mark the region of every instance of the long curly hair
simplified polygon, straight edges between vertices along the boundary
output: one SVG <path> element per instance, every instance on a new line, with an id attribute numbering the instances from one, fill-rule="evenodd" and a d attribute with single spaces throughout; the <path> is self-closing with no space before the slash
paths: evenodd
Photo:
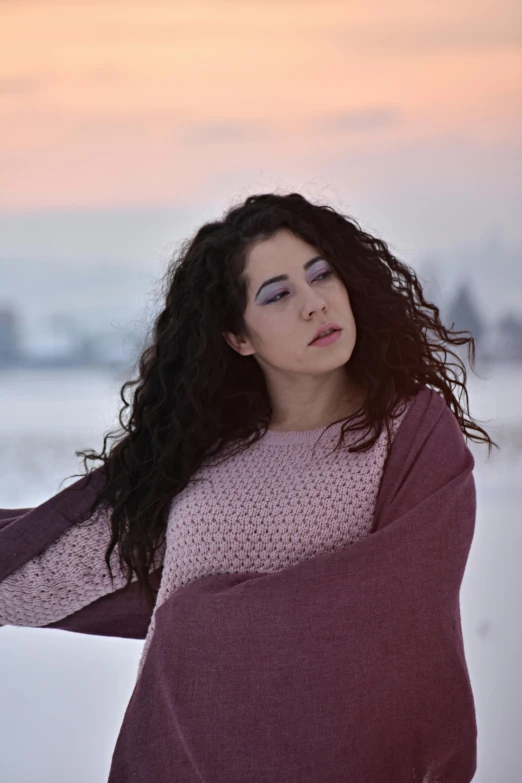
<path id="1" fill-rule="evenodd" d="M 112 534 L 105 558 L 112 579 L 110 557 L 116 546 L 127 588 L 135 574 L 152 610 L 158 593 L 149 580 L 165 541 L 170 506 L 173 498 L 187 486 L 205 459 L 243 451 L 264 435 L 273 414 L 264 375 L 254 356 L 241 356 L 226 343 L 222 333 L 246 334 L 244 315 L 247 303 L 246 260 L 249 247 L 285 227 L 314 247 L 333 267 L 348 290 L 357 330 L 356 345 L 345 367 L 352 380 L 367 393 L 362 409 L 343 420 L 337 449 L 342 447 L 346 431 L 363 430 L 370 436 L 349 446 L 349 451 L 369 450 L 394 414 L 396 401 L 410 399 L 426 384 L 439 392 L 455 415 L 466 437 L 488 443 L 488 458 L 494 441 L 469 416 L 465 364 L 449 347 L 467 345 L 471 369 L 475 360 L 475 345 L 471 332 L 453 332 L 442 324 L 437 306 L 425 300 L 416 273 L 392 254 L 385 242 L 363 231 L 357 221 L 326 205 L 314 204 L 298 193 L 280 194 L 268 193 L 250 196 L 227 211 L 222 219 L 204 224 L 192 237 L 181 244 L 180 253 L 171 260 L 163 278 L 165 305 L 155 319 L 148 342 L 132 369 L 139 376 L 124 383 L 121 389 L 120 431 L 105 434 L 102 451 L 80 450 L 86 474 L 101 473 L 104 479 L 86 518 L 69 521 L 86 524 L 98 507 L 109 511 Z M 466 398 L 467 420 L 452 387 L 461 386 Z M 462 368 L 463 382 L 459 381 L 451 366 Z M 126 389 L 135 386 L 132 401 L 126 401 Z M 89 469 L 88 460 L 102 461 L 103 465 Z M 449 353 L 456 359 L 456 364 L 446 362 Z M 108 438 L 114 441 L 107 451 Z"/>

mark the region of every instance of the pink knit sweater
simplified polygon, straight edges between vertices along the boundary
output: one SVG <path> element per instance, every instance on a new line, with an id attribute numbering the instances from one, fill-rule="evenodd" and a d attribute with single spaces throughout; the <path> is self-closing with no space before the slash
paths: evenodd
<path id="1" fill-rule="evenodd" d="M 207 461 L 192 477 L 204 480 L 191 483 L 172 500 L 165 545 L 158 555 L 157 566 L 164 565 L 155 611 L 178 589 L 193 580 L 212 574 L 278 571 L 301 561 L 345 546 L 369 534 L 386 455 L 386 428 L 369 451 L 349 454 L 344 448 L 332 454 L 342 423 L 336 423 L 317 441 L 326 428 L 303 431 L 280 432 L 269 430 L 262 439 L 240 454 L 230 457 L 219 466 Z M 28 562 L 0 583 L 0 625 L 43 626 L 61 619 L 126 584 L 117 564 L 117 549 L 113 552 L 111 561 L 114 579 L 112 584 L 104 559 L 110 536 L 110 525 L 105 515 L 96 512 L 92 524 L 73 527 L 39 556 Z M 155 617 L 153 613 L 140 662 L 140 672 L 154 631 Z M 393 437 L 412 403 L 410 400 L 400 417 L 390 422 Z M 345 442 L 352 443 L 362 435 L 350 432 Z"/>

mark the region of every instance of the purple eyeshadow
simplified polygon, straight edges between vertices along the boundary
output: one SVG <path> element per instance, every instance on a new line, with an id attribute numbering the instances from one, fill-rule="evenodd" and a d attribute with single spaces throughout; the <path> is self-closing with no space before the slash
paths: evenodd
<path id="1" fill-rule="evenodd" d="M 260 303 L 263 305 L 270 303 L 272 299 L 278 296 L 278 294 L 286 292 L 287 289 L 283 288 L 284 289 L 271 290 L 273 291 L 268 290 L 267 298 Z M 317 272 L 315 277 L 312 280 L 313 283 L 317 278 L 324 274 L 333 274 L 333 271 L 329 267 L 325 267 Z"/>

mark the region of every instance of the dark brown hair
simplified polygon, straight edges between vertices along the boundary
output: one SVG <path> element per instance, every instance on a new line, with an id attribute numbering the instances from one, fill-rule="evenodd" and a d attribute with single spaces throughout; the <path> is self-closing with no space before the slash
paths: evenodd
<path id="1" fill-rule="evenodd" d="M 126 381 L 121 388 L 120 432 L 105 435 L 101 454 L 90 449 L 77 452 L 89 474 L 87 460 L 101 461 L 105 481 L 86 519 L 99 507 L 110 511 L 112 536 L 105 558 L 112 577 L 109 558 L 117 545 L 121 570 L 129 585 L 135 573 L 152 609 L 156 592 L 148 580 L 157 552 L 164 544 L 170 506 L 174 497 L 183 490 L 206 457 L 241 451 L 263 436 L 271 417 L 271 406 L 263 373 L 253 356 L 241 356 L 227 344 L 221 333 L 245 334 L 247 288 L 244 273 L 249 246 L 285 227 L 314 247 L 336 271 L 348 290 L 357 329 L 356 345 L 345 368 L 351 379 L 366 392 L 363 408 L 343 422 L 338 448 L 346 431 L 366 428 L 370 438 L 348 446 L 351 451 L 369 450 L 394 412 L 396 400 L 408 400 L 426 384 L 439 393 L 455 414 L 466 437 L 488 443 L 488 457 L 493 443 L 484 429 L 465 416 L 452 388 L 462 387 L 469 415 L 465 365 L 449 346 L 467 345 L 471 368 L 476 358 L 472 334 L 445 329 L 436 306 L 425 300 L 415 271 L 392 255 L 385 242 L 363 231 L 357 221 L 326 205 L 314 204 L 298 193 L 250 195 L 245 202 L 228 210 L 222 219 L 204 224 L 171 261 L 163 278 L 165 305 L 154 321 L 151 338 L 135 365 L 138 378 Z M 464 381 L 458 380 L 451 367 L 461 367 Z M 126 388 L 135 386 L 131 401 L 125 398 Z M 107 452 L 107 438 L 115 440 Z M 447 362 L 448 353 L 457 363 Z"/>

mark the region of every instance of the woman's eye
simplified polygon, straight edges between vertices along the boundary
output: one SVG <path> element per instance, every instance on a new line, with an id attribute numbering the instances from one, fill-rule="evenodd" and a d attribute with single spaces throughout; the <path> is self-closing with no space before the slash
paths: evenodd
<path id="1" fill-rule="evenodd" d="M 326 276 L 330 276 L 332 273 L 332 271 L 330 270 L 324 270 L 326 271 L 322 273 L 315 278 L 314 277 L 314 281 L 321 278 L 322 277 Z"/>
<path id="2" fill-rule="evenodd" d="M 313 279 L 312 283 L 322 278 L 328 277 L 334 273 L 330 270 L 326 270 Z M 281 300 L 277 297 L 281 297 L 289 292 L 283 291 L 278 294 L 274 297 L 268 300 L 265 304 L 269 304 L 279 301 Z"/>
<path id="3" fill-rule="evenodd" d="M 278 297 L 280 297 L 289 292 L 281 292 L 271 299 L 267 300 L 265 304 L 268 304 L 279 301 Z"/>

